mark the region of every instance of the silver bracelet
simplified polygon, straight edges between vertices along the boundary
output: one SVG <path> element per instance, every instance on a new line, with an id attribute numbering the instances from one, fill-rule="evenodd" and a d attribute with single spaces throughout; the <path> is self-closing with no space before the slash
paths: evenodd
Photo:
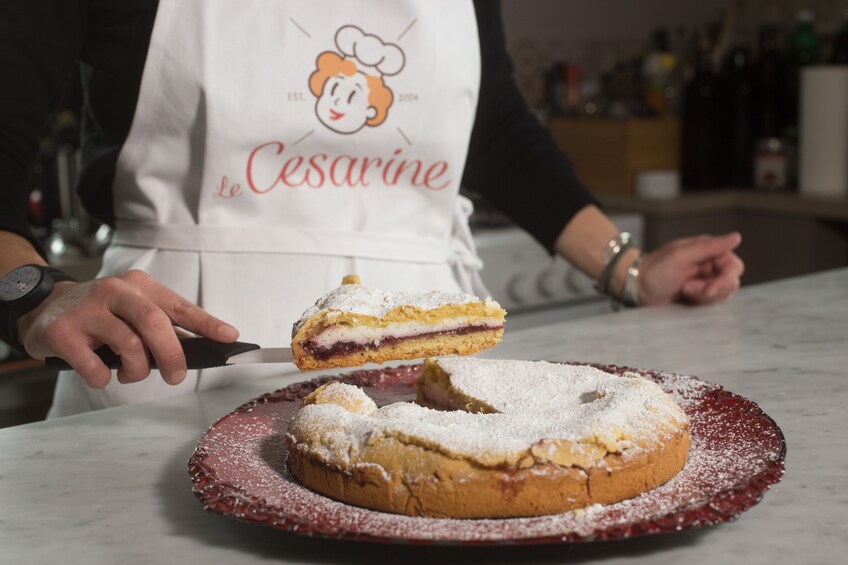
<path id="1" fill-rule="evenodd" d="M 601 293 L 609 295 L 609 288 L 615 266 L 626 250 L 632 246 L 632 235 L 628 232 L 622 232 L 609 241 L 602 254 L 604 265 L 601 276 L 595 284 L 595 288 Z"/>
<path id="2" fill-rule="evenodd" d="M 636 256 L 628 269 L 623 290 L 621 303 L 627 307 L 636 307 L 640 305 L 639 301 L 637 284 L 638 280 L 640 264 L 644 255 L 640 252 Z"/>

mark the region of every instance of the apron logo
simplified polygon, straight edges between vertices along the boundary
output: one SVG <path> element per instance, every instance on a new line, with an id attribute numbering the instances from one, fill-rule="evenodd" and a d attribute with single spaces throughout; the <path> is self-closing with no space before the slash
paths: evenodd
<path id="1" fill-rule="evenodd" d="M 213 194 L 213 197 L 226 199 L 240 196 L 242 193 L 241 188 L 241 184 L 239 183 L 230 184 L 230 181 L 227 175 L 223 175 L 221 180 Z"/>
<path id="2" fill-rule="evenodd" d="M 330 130 L 343 134 L 352 134 L 366 126 L 376 127 L 383 123 L 394 100 L 393 91 L 384 83 L 384 77 L 397 75 L 403 69 L 405 61 L 404 53 L 397 45 L 383 42 L 378 36 L 367 34 L 355 25 L 342 26 L 335 34 L 335 43 L 338 51 L 323 51 L 316 60 L 316 69 L 309 78 L 309 89 L 316 98 L 315 112 L 320 122 Z"/>
<path id="3" fill-rule="evenodd" d="M 413 154 L 407 155 L 401 147 L 388 151 L 378 149 L 376 153 L 304 151 L 297 146 L 314 133 L 314 129 L 292 141 L 272 140 L 257 144 L 247 156 L 243 182 L 230 180 L 229 176 L 223 175 L 212 196 L 219 199 L 238 198 L 247 195 L 264 195 L 286 189 L 309 188 L 313 189 L 336 188 L 366 189 L 371 186 L 382 188 L 407 187 L 436 192 L 443 191 L 453 185 L 449 161 L 442 159 L 433 160 Z M 384 79 L 398 74 L 404 69 L 406 57 L 402 49 L 352 25 L 345 25 L 337 30 L 334 39 L 338 51 L 323 51 L 317 58 L 308 82 L 310 92 L 316 97 L 315 113 L 321 123 L 331 131 L 346 135 L 383 124 L 393 103 L 417 100 L 417 94 L 401 93 L 397 98 Z M 290 101 L 302 101 L 309 97 L 304 93 L 290 93 Z M 400 41 L 416 22 L 415 18 L 395 40 Z M 397 131 L 410 148 L 414 145 L 398 126 Z M 292 19 L 293 24 L 309 39 L 313 37 Z"/>

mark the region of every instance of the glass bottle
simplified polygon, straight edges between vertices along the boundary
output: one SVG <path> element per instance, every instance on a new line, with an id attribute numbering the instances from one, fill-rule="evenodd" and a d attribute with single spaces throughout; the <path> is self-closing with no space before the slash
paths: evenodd
<path id="1" fill-rule="evenodd" d="M 784 114 L 784 83 L 782 59 L 779 47 L 779 38 L 777 26 L 769 24 L 761 26 L 759 35 L 760 43 L 756 75 L 757 140 L 753 157 L 753 184 L 758 189 L 779 190 L 787 188 L 788 157 L 786 145 L 782 139 Z"/>
<path id="2" fill-rule="evenodd" d="M 648 50 L 645 55 L 642 62 L 642 75 L 645 103 L 651 114 L 657 116 L 663 116 L 671 113 L 667 104 L 668 98 L 668 89 L 673 88 L 672 79 L 677 66 L 676 56 L 670 51 L 667 31 L 663 28 L 655 31 L 652 35 Z"/>
<path id="3" fill-rule="evenodd" d="M 760 139 L 757 143 L 753 159 L 754 169 L 754 184 L 756 188 L 768 190 L 781 190 L 787 188 L 787 155 L 785 146 L 779 138 L 772 137 Z"/>
<path id="4" fill-rule="evenodd" d="M 754 115 L 755 109 L 754 86 L 750 50 L 743 46 L 735 46 L 728 54 L 724 67 L 724 77 L 727 90 L 726 97 L 727 105 L 726 109 L 729 169 L 728 182 L 732 187 L 752 187 L 752 173 L 755 138 L 755 122 Z"/>
<path id="5" fill-rule="evenodd" d="M 782 87 L 783 83 L 781 57 L 777 27 L 773 25 L 764 25 L 760 28 L 759 39 L 759 57 L 756 68 L 757 126 L 757 134 L 759 139 L 776 138 L 781 135 L 781 117 Z"/>
<path id="6" fill-rule="evenodd" d="M 721 106 L 719 81 L 712 67 L 712 44 L 707 35 L 701 32 L 696 39 L 698 46 L 695 74 L 685 87 L 681 131 L 681 175 L 682 185 L 686 188 L 714 188 L 722 185 L 722 123 L 720 118 Z"/>
<path id="7" fill-rule="evenodd" d="M 818 64 L 822 62 L 822 45 L 814 27 L 815 17 L 814 12 L 807 10 L 798 11 L 796 25 L 789 37 L 787 49 L 785 84 L 786 88 L 785 127 L 789 132 L 789 136 L 797 134 L 800 92 L 800 71 L 803 66 Z"/>
<path id="8" fill-rule="evenodd" d="M 842 26 L 835 39 L 834 48 L 831 58 L 831 63 L 838 65 L 848 65 L 848 9 L 847 7 L 844 13 Z"/>

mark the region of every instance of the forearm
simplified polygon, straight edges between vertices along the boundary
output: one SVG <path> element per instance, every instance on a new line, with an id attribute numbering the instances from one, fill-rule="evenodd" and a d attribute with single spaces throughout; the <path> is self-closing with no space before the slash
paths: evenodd
<path id="1" fill-rule="evenodd" d="M 475 0 L 481 61 L 480 92 L 461 186 L 484 197 L 487 202 L 529 233 L 548 251 L 553 251 L 554 244 L 563 226 L 583 207 L 596 201 L 576 176 L 573 166 L 557 147 L 549 133 L 529 109 L 515 81 L 513 69 L 506 48 L 499 1 Z"/>
<path id="2" fill-rule="evenodd" d="M 17 267 L 26 264 L 35 264 L 46 265 L 45 261 L 29 241 L 21 236 L 11 232 L 0 230 L 0 249 L 4 250 L 0 256 L 0 277 Z"/>
<path id="3" fill-rule="evenodd" d="M 121 358 L 121 367 L 117 373 L 118 382 L 134 382 L 144 379 L 150 373 L 152 357 L 166 382 L 177 385 L 186 375 L 185 359 L 174 328 L 179 327 L 216 341 L 231 342 L 238 338 L 238 330 L 209 314 L 159 283 L 140 270 L 133 270 L 126 273 L 79 283 L 67 281 L 57 282 L 53 290 L 32 309 L 17 318 L 17 337 L 28 354 L 37 359 L 60 357 L 66 361 L 93 387 L 103 387 L 111 380 L 111 372 L 93 351 L 101 345 L 106 345 Z M 27 239 L 12 232 L 0 230 L 0 270 L 3 274 L 19 266 L 30 263 L 45 264 L 45 260 Z"/>
<path id="4" fill-rule="evenodd" d="M 556 240 L 555 251 L 579 269 L 595 280 L 599 279 L 604 268 L 603 252 L 609 242 L 621 232 L 610 219 L 595 205 L 588 205 L 583 208 L 570 220 Z M 613 296 L 621 297 L 628 269 L 639 250 L 634 247 L 626 250 L 615 266 L 610 283 L 610 292 Z"/>

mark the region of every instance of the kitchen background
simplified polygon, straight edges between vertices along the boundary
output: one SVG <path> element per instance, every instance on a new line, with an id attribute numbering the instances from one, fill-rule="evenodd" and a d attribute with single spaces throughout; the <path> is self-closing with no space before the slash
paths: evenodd
<path id="1" fill-rule="evenodd" d="M 621 228 L 631 232 L 647 250 L 679 236 L 740 230 L 744 240 L 739 252 L 747 267 L 744 285 L 848 265 L 848 0 L 503 0 L 503 13 L 508 49 L 514 61 L 516 81 L 532 109 L 571 158 L 581 178 L 593 189 Z M 594 292 L 591 281 L 563 261 L 551 259 L 538 244 L 472 194 L 476 207 L 472 228 L 484 266 L 483 277 L 493 296 L 507 308 L 512 329 L 612 311 L 608 300 Z M 77 110 L 82 99 L 76 86 L 52 120 L 42 142 L 42 156 L 33 168 L 30 218 L 58 266 L 84 279 L 95 274 L 110 231 L 87 217 L 73 195 L 78 131 Z M 0 343 L 0 427 L 42 419 L 49 405 L 56 375 Z"/>

